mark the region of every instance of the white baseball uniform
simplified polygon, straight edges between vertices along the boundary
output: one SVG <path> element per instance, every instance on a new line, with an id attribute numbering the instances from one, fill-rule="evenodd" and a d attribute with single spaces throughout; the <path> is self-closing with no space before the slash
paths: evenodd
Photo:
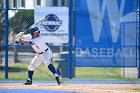
<path id="1" fill-rule="evenodd" d="M 31 63 L 28 68 L 31 72 L 32 71 L 37 67 L 38 67 L 43 61 L 45 65 L 49 65 L 51 63 L 52 57 L 52 52 L 48 46 L 47 46 L 45 41 L 44 41 L 40 35 L 38 35 L 40 36 L 33 39 L 31 35 L 29 34 L 25 35 L 23 35 L 21 39 L 24 40 L 28 41 L 29 43 L 35 51 L 36 53 L 36 54 L 32 61 L 31 62 Z"/>

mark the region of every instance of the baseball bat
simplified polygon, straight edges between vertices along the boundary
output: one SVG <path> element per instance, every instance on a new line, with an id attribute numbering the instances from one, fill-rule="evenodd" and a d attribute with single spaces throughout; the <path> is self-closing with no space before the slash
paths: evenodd
<path id="1" fill-rule="evenodd" d="M 45 21 L 45 17 L 42 18 L 38 21 L 36 22 L 32 25 L 29 27 L 40 25 L 38 24 L 42 25 L 42 22 Z M 29 28 L 25 30 L 24 33 L 25 34 L 28 32 Z"/>

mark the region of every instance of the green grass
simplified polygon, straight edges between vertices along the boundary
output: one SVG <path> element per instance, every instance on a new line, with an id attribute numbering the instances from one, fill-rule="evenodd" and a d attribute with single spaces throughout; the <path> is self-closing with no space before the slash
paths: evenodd
<path id="1" fill-rule="evenodd" d="M 135 88 L 132 90 L 139 92 L 140 92 L 140 88 Z"/>
<path id="2" fill-rule="evenodd" d="M 14 64 L 10 64 L 9 67 L 8 79 L 13 80 L 23 80 L 27 79 L 28 71 L 28 64 L 23 64 L 18 63 Z M 42 64 L 37 68 L 36 67 L 35 72 L 33 78 L 35 80 L 52 80 L 55 78 L 53 76 L 48 69 L 49 68 L 44 67 L 46 66 Z M 0 68 L 0 80 L 3 80 L 4 78 L 4 66 L 0 66 L 1 70 Z"/>
<path id="3" fill-rule="evenodd" d="M 117 79 L 126 80 L 140 80 L 138 79 L 122 78 L 121 75 L 121 68 L 111 68 L 107 67 L 109 68 L 97 67 L 76 67 L 75 71 L 76 71 L 75 75 L 76 77 L 74 78 L 85 79 L 114 79 L 119 80 Z M 9 64 L 9 75 L 8 73 L 9 80 L 26 80 L 27 78 L 28 72 L 27 74 L 28 70 L 28 67 L 29 63 L 17 63 L 13 64 Z M 42 81 L 46 80 L 49 81 L 54 80 L 54 76 L 52 74 L 44 64 L 42 64 L 37 68 L 36 67 L 35 72 L 33 78 L 35 80 L 44 80 Z M 0 80 L 4 80 L 5 79 L 4 76 L 4 66 L 2 65 L 0 65 Z M 53 64 L 55 65 L 56 68 L 57 66 L 57 64 Z"/>
<path id="4" fill-rule="evenodd" d="M 98 67 L 77 67 L 76 70 L 76 74 L 77 78 L 97 78 L 101 79 L 104 78 L 102 79 L 109 78 L 114 78 L 112 79 L 117 78 L 121 78 L 120 71 L 121 73 L 121 69 L 119 68 L 102 68 L 104 67 L 100 68 L 102 67 L 96 68 Z"/>

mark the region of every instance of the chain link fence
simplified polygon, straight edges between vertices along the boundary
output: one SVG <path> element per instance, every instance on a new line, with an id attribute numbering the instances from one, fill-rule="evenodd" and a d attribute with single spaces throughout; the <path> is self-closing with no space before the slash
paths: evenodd
<path id="1" fill-rule="evenodd" d="M 9 19 L 8 20 L 9 25 L 8 30 L 9 28 L 8 35 L 9 33 L 8 38 L 8 79 L 13 80 L 25 80 L 27 77 L 28 66 L 34 57 L 36 53 L 34 51 L 31 47 L 32 46 L 24 45 L 17 45 L 15 39 L 15 35 L 16 37 L 17 33 L 22 32 L 28 29 L 34 22 L 34 9 L 37 7 L 67 7 L 68 5 L 68 1 L 66 0 L 9 0 L 9 6 L 8 15 Z M 49 48 L 50 47 L 53 52 L 53 63 L 58 70 L 59 68 L 60 73 L 64 73 L 62 75 L 62 77 L 68 77 L 68 72 L 64 71 L 68 69 L 68 52 L 65 54 L 64 55 L 65 61 L 60 58 L 62 53 L 62 57 L 63 56 L 63 52 L 68 51 L 68 44 L 48 44 Z M 1 21 L 0 28 L 1 26 L 0 31 L 0 75 L 1 73 L 0 79 L 5 79 L 4 71 L 5 65 L 5 34 L 4 36 L 5 30 L 4 24 L 5 14 L 5 5 L 6 1 L 5 0 L 1 0 L 0 3 L 0 23 Z M 51 80 L 55 78 L 53 76 L 45 66 L 41 64 L 35 71 L 34 79 L 37 80 Z M 63 63 L 62 63 L 62 61 L 65 62 L 67 63 Z"/>
<path id="2" fill-rule="evenodd" d="M 4 79 L 4 68 L 5 64 L 4 66 L 5 54 L 5 45 L 4 47 L 5 42 L 5 38 L 4 27 L 5 29 L 4 24 L 5 10 L 3 9 L 4 5 L 4 0 L 1 0 L 0 3 L 0 75 L 1 73 L 0 79 Z"/>

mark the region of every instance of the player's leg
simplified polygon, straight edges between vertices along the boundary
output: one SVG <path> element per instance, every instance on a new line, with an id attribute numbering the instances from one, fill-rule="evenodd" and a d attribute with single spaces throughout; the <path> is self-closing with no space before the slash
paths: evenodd
<path id="1" fill-rule="evenodd" d="M 59 86 L 62 82 L 62 81 L 60 77 L 60 76 L 57 71 L 53 65 L 53 64 L 50 63 L 48 66 L 48 69 L 53 73 L 58 84 Z"/>
<path id="2" fill-rule="evenodd" d="M 47 68 L 52 72 L 55 77 L 56 80 L 59 85 L 60 85 L 62 81 L 61 80 L 60 76 L 52 63 L 48 64 L 50 62 L 48 61 L 49 62 L 46 61 L 45 60 L 45 65 L 49 67 Z M 47 65 L 46 63 L 47 62 Z"/>
<path id="3" fill-rule="evenodd" d="M 48 51 L 44 53 L 44 63 L 53 74 L 54 75 L 56 79 L 58 84 L 61 84 L 61 80 L 59 75 L 53 64 L 51 63 L 52 61 L 52 52 L 50 51 Z"/>
<path id="4" fill-rule="evenodd" d="M 49 70 L 56 76 L 58 76 L 58 74 L 53 64 L 51 63 L 49 64 L 47 64 Z"/>
<path id="5" fill-rule="evenodd" d="M 31 63 L 28 67 L 28 78 L 26 82 L 25 81 L 25 85 L 31 85 L 32 83 L 32 78 L 34 73 L 34 69 L 40 65 L 42 61 L 40 58 L 40 56 L 41 55 L 37 54 L 36 55 L 31 62 Z"/>

